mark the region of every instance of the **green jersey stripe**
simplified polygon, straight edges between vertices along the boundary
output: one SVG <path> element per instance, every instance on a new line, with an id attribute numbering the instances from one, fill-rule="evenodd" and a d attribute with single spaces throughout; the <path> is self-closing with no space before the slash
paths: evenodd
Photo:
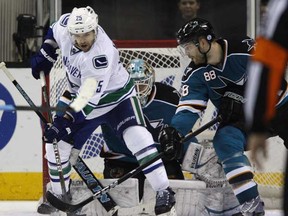
<path id="1" fill-rule="evenodd" d="M 139 100 L 138 101 L 137 97 L 132 97 L 130 100 L 132 104 L 133 109 L 138 123 L 141 125 L 145 126 L 146 128 L 146 125 L 142 110 Z"/>

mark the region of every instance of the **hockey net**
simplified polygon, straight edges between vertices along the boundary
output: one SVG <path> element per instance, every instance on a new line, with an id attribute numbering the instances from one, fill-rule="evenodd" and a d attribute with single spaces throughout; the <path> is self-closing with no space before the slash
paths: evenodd
<path id="1" fill-rule="evenodd" d="M 119 51 L 120 55 L 120 59 L 124 66 L 132 59 L 139 58 L 146 60 L 155 70 L 156 74 L 156 81 L 168 84 L 174 87 L 178 90 L 180 89 L 182 75 L 185 68 L 188 64 L 189 60 L 181 56 L 176 47 L 176 41 L 114 41 Z M 259 185 L 260 191 L 263 196 L 272 197 L 272 203 L 276 197 L 276 199 L 281 197 L 281 190 L 283 186 L 283 170 L 285 158 L 284 152 L 285 152 L 282 141 L 278 138 L 271 138 L 269 148 L 269 159 L 263 163 L 264 170 L 259 170 L 254 167 L 256 173 L 255 175 L 255 179 Z M 97 178 L 103 178 L 102 172 L 103 170 L 103 159 L 98 156 L 104 141 L 103 137 L 99 128 L 95 130 L 95 131 L 87 141 L 82 150 L 80 155 L 89 167 L 94 173 Z M 50 89 L 50 100 L 51 106 L 56 106 L 58 100 L 61 95 L 67 86 L 67 82 L 64 69 L 62 68 L 61 54 L 51 70 L 49 83 Z M 195 127 L 199 127 L 200 125 L 209 121 L 217 115 L 215 108 L 210 104 L 206 110 L 206 114 L 202 115 L 199 121 Z M 208 130 L 200 135 L 200 139 L 204 139 L 211 140 L 215 131 L 216 127 L 215 125 Z M 72 174 L 72 179 L 79 179 L 78 175 L 74 171 Z M 191 178 L 191 175 L 186 173 L 186 178 Z M 270 206 L 275 207 L 274 202 Z M 283 151 L 279 150 L 283 148 Z"/>

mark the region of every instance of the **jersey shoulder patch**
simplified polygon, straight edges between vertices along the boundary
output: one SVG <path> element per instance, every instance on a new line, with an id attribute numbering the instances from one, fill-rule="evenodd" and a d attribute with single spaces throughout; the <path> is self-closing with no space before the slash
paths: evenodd
<path id="1" fill-rule="evenodd" d="M 191 61 L 189 65 L 186 68 L 182 77 L 182 82 L 185 82 L 190 77 L 192 73 L 199 69 L 203 67 L 205 67 L 208 65 L 204 64 L 195 65 L 193 61 Z"/>
<path id="2" fill-rule="evenodd" d="M 69 19 L 70 13 L 68 14 L 62 15 L 60 18 L 60 24 L 62 27 L 66 27 Z"/>
<path id="3" fill-rule="evenodd" d="M 92 61 L 93 61 L 93 66 L 97 69 L 105 68 L 108 67 L 108 59 L 106 55 L 98 55 L 100 56 L 95 56 Z"/>
<path id="4" fill-rule="evenodd" d="M 180 93 L 173 87 L 159 82 L 155 82 L 156 93 L 155 98 L 156 99 L 159 101 L 164 101 L 162 102 L 173 104 L 177 106 L 180 98 Z"/>
<path id="5" fill-rule="evenodd" d="M 254 52 L 255 46 L 255 40 L 247 36 L 242 36 L 244 37 L 238 36 L 240 37 L 235 37 L 231 39 L 229 38 L 227 39 L 228 43 L 228 55 L 233 53 L 237 53 L 250 54 L 253 50 Z"/>

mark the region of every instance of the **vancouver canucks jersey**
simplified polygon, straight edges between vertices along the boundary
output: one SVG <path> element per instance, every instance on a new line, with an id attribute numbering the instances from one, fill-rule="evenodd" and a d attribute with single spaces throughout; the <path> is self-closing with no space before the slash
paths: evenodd
<path id="1" fill-rule="evenodd" d="M 142 110 L 146 121 L 147 128 L 152 135 L 155 143 L 158 144 L 158 136 L 162 128 L 170 124 L 172 118 L 175 113 L 179 99 L 179 94 L 177 90 L 170 86 L 160 83 L 155 83 L 146 105 Z M 113 130 L 109 127 L 103 124 L 102 129 L 103 135 L 106 143 L 104 145 L 103 150 L 99 156 L 104 157 L 111 159 L 119 159 L 124 161 L 129 162 L 137 163 L 137 161 L 130 151 L 126 146 L 122 138 L 115 136 Z"/>
<path id="2" fill-rule="evenodd" d="M 207 106 L 209 98 L 216 108 L 219 108 L 221 98 L 227 89 L 237 89 L 237 93 L 244 94 L 244 85 L 247 79 L 246 68 L 250 54 L 249 53 L 254 47 L 254 40 L 250 38 L 246 38 L 238 41 L 228 41 L 220 38 L 217 42 L 221 45 L 223 52 L 223 60 L 221 65 L 215 66 L 211 64 L 195 66 L 192 61 L 185 71 L 182 80 L 182 95 L 175 116 L 172 121 L 172 125 L 181 133 L 184 135 L 191 129 L 199 117 L 199 115 Z"/>
<path id="3" fill-rule="evenodd" d="M 68 82 L 69 89 L 72 94 L 77 95 L 81 90 L 81 86 L 86 78 L 94 78 L 98 83 L 96 91 L 93 97 L 89 101 L 88 105 L 83 110 L 87 117 L 88 120 L 102 115 L 113 109 L 115 106 L 126 98 L 135 95 L 134 83 L 130 78 L 128 73 L 120 61 L 119 53 L 112 41 L 100 26 L 97 27 L 95 41 L 90 50 L 86 52 L 84 52 L 77 48 L 73 43 L 72 38 L 67 28 L 67 24 L 70 14 L 63 14 L 56 23 L 51 26 L 53 35 L 48 36 L 56 41 L 61 51 L 63 65 L 66 71 L 66 75 Z"/>

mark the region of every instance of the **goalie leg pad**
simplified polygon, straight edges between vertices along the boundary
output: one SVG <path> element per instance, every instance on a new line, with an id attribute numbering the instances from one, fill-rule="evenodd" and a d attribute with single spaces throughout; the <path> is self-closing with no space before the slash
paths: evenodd
<path id="1" fill-rule="evenodd" d="M 182 165 L 182 169 L 195 174 L 195 178 L 205 182 L 208 187 L 221 187 L 225 184 L 227 184 L 227 180 L 225 175 L 221 164 L 219 161 L 215 151 L 213 147 L 212 148 L 212 143 L 205 143 L 207 142 L 199 144 L 195 143 L 190 143 L 189 147 L 186 152 Z"/>

